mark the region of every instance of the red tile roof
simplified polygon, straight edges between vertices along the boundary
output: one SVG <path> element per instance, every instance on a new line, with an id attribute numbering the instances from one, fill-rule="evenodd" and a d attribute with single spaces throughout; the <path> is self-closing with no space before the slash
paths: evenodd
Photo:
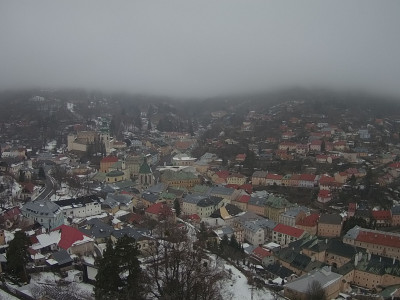
<path id="1" fill-rule="evenodd" d="M 224 186 L 228 188 L 238 189 L 239 187 L 239 185 L 235 184 L 228 184 Z"/>
<path id="2" fill-rule="evenodd" d="M 101 163 L 113 163 L 118 162 L 118 158 L 114 156 L 108 156 L 104 157 L 101 161 Z"/>
<path id="3" fill-rule="evenodd" d="M 39 242 L 36 236 L 34 235 L 33 235 L 29 237 L 30 240 L 32 245 L 38 243 L 39 243 Z"/>
<path id="4" fill-rule="evenodd" d="M 226 180 L 229 175 L 230 175 L 229 171 L 219 171 L 215 173 L 217 176 Z"/>
<path id="5" fill-rule="evenodd" d="M 263 248 L 259 246 L 260 247 L 255 248 L 252 253 L 254 256 L 261 260 L 264 258 L 272 255 L 272 253 L 266 249 Z"/>
<path id="6" fill-rule="evenodd" d="M 304 230 L 290 226 L 282 224 L 278 224 L 273 230 L 273 231 L 288 235 L 294 237 L 299 238 L 304 232 Z"/>
<path id="7" fill-rule="evenodd" d="M 239 202 L 244 203 L 248 203 L 248 200 L 249 202 L 251 196 L 249 195 L 243 195 L 236 201 Z"/>
<path id="8" fill-rule="evenodd" d="M 61 233 L 61 238 L 58 244 L 59 247 L 66 250 L 68 249 L 76 242 L 84 239 L 85 235 L 77 229 L 66 225 L 62 225 L 52 230 L 53 231 L 57 231 L 58 229 Z"/>
<path id="9" fill-rule="evenodd" d="M 193 215 L 188 215 L 187 217 L 188 219 L 196 221 L 200 221 L 202 219 L 196 214 L 191 214 Z"/>
<path id="10" fill-rule="evenodd" d="M 284 175 L 274 174 L 269 173 L 268 175 L 267 173 L 266 179 L 278 180 L 282 180 L 283 176 Z"/>
<path id="11" fill-rule="evenodd" d="M 244 184 L 240 186 L 239 185 L 239 189 L 245 190 L 246 192 L 251 193 L 253 192 L 253 186 L 250 184 Z"/>
<path id="12" fill-rule="evenodd" d="M 20 211 L 19 207 L 14 207 L 4 212 L 2 216 L 4 220 L 7 220 L 14 219 L 16 216 L 21 215 L 21 211 Z"/>
<path id="13" fill-rule="evenodd" d="M 236 160 L 241 160 L 242 161 L 243 160 L 244 161 L 246 157 L 246 154 L 239 154 L 236 156 Z"/>
<path id="14" fill-rule="evenodd" d="M 360 231 L 356 239 L 356 241 L 358 241 L 368 243 L 385 246 L 390 247 L 400 248 L 400 237 L 395 235 L 379 233 L 379 232 Z"/>
<path id="15" fill-rule="evenodd" d="M 391 218 L 391 211 L 389 210 L 382 210 L 378 211 L 372 211 L 372 217 L 376 220 L 390 220 Z"/>
<path id="16" fill-rule="evenodd" d="M 164 214 L 168 215 L 172 215 L 172 212 L 170 208 L 165 204 L 161 202 L 159 202 L 154 204 L 153 204 L 146 209 L 145 212 L 148 213 L 157 215 Z"/>
<path id="17" fill-rule="evenodd" d="M 299 180 L 306 181 L 310 181 L 314 182 L 314 181 L 316 177 L 316 175 L 310 174 L 301 174 Z"/>
<path id="18" fill-rule="evenodd" d="M 319 214 L 315 213 L 314 213 L 298 221 L 297 221 L 296 225 L 308 227 L 312 227 L 317 226 L 317 223 L 319 218 Z"/>
<path id="19" fill-rule="evenodd" d="M 311 143 L 311 145 L 319 145 L 319 147 L 322 143 L 322 140 L 313 140 Z"/>
<path id="20" fill-rule="evenodd" d="M 29 193 L 33 193 L 35 186 L 33 183 L 29 182 L 28 183 L 24 183 L 23 185 L 23 189 L 29 192 Z"/>
<path id="21" fill-rule="evenodd" d="M 331 196 L 331 194 L 329 190 L 320 190 L 318 196 L 318 197 L 322 197 L 326 198 Z"/>
<path id="22" fill-rule="evenodd" d="M 319 183 L 322 184 L 327 183 L 331 183 L 335 182 L 335 181 L 334 177 L 331 177 L 326 175 L 322 175 L 320 179 L 319 178 Z"/>

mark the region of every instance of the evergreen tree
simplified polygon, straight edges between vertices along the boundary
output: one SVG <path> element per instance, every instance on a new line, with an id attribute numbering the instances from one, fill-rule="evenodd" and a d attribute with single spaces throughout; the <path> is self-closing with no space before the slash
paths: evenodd
<path id="1" fill-rule="evenodd" d="M 139 251 L 136 245 L 135 239 L 132 238 L 125 235 L 125 236 L 119 239 L 117 243 L 115 248 L 115 252 L 118 258 L 119 264 L 119 273 L 124 275 L 123 282 L 123 287 L 121 291 L 120 299 L 129 299 L 133 300 L 138 299 L 143 299 L 143 288 L 141 282 L 141 271 L 140 264 L 138 259 Z"/>
<path id="2" fill-rule="evenodd" d="M 207 228 L 204 222 L 201 222 L 200 225 L 200 229 L 197 235 L 198 239 L 199 242 L 204 246 L 208 238 L 208 233 Z"/>
<path id="3" fill-rule="evenodd" d="M 139 251 L 133 238 L 125 236 L 118 240 L 114 248 L 110 240 L 107 244 L 107 247 L 103 254 L 103 258 L 98 261 L 99 268 L 96 276 L 95 289 L 95 298 L 103 300 L 114 299 L 130 299 L 134 300 L 139 299 L 143 299 L 142 275 L 140 264 L 138 259 Z"/>
<path id="4" fill-rule="evenodd" d="M 43 167 L 40 167 L 38 173 L 39 178 L 42 179 L 46 179 L 46 175 Z"/>
<path id="5" fill-rule="evenodd" d="M 14 236 L 14 239 L 9 243 L 9 247 L 7 251 L 7 272 L 11 275 L 15 277 L 22 282 L 28 282 L 28 276 L 26 272 L 26 265 L 30 258 L 28 250 L 29 245 L 31 244 L 29 238 L 25 234 L 25 233 L 21 231 L 17 231 Z"/>
<path id="6" fill-rule="evenodd" d="M 21 170 L 20 169 L 19 175 L 19 179 L 17 180 L 21 183 L 25 182 L 25 178 L 26 180 L 25 176 L 25 172 Z"/>
<path id="7" fill-rule="evenodd" d="M 176 213 L 176 217 L 177 216 L 179 217 L 181 214 L 181 208 L 180 203 L 178 199 L 175 199 L 174 202 L 174 208 Z"/>
<path id="8" fill-rule="evenodd" d="M 240 248 L 240 246 L 234 234 L 233 233 L 230 239 L 229 246 L 236 250 L 239 250 Z"/>
<path id="9" fill-rule="evenodd" d="M 324 153 L 326 152 L 326 144 L 325 140 L 322 140 L 321 147 L 321 152 Z"/>
<path id="10" fill-rule="evenodd" d="M 113 247 L 111 240 L 109 240 L 106 248 L 103 254 L 103 258 L 98 261 L 99 270 L 96 276 L 95 287 L 95 298 L 103 300 L 110 299 L 116 299 L 120 289 L 123 285 L 119 273 L 118 258 Z"/>

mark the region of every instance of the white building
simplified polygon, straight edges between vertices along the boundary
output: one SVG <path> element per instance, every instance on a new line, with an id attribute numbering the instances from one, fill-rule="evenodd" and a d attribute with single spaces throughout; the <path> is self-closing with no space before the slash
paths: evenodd
<path id="1" fill-rule="evenodd" d="M 98 197 L 94 195 L 86 196 L 76 198 L 56 201 L 55 202 L 60 208 L 64 217 L 78 217 L 83 218 L 95 215 L 101 214 L 101 203 Z"/>

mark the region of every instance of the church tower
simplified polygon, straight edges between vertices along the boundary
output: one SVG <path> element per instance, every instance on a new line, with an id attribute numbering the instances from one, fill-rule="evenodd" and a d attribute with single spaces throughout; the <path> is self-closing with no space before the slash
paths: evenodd
<path id="1" fill-rule="evenodd" d="M 145 158 L 143 163 L 140 167 L 139 172 L 139 182 L 142 187 L 146 187 L 154 185 L 154 177 L 151 169 L 147 162 L 147 159 Z"/>

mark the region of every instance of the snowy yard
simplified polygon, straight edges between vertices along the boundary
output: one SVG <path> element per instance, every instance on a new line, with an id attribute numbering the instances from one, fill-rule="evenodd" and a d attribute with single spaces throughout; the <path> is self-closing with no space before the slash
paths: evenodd
<path id="1" fill-rule="evenodd" d="M 0 299 L 3 300 L 17 300 L 19 299 L 11 295 L 0 289 Z"/>
<path id="2" fill-rule="evenodd" d="M 235 300 L 248 300 L 252 299 L 251 296 L 251 286 L 247 283 L 247 279 L 244 274 L 239 271 L 238 269 L 231 265 L 225 264 L 224 267 L 227 271 L 231 270 L 232 275 L 231 280 L 227 280 L 224 286 L 223 291 L 225 298 Z M 266 289 L 253 289 L 253 300 L 262 300 L 283 299 L 282 297 L 276 296 L 270 291 Z"/>

